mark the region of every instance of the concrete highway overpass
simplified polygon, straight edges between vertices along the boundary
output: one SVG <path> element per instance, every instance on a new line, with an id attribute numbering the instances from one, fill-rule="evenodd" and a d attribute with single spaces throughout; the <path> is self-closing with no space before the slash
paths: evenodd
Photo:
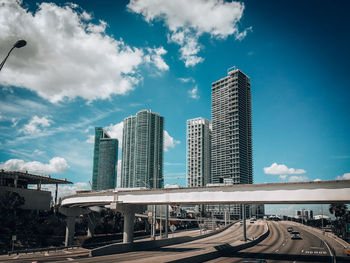
<path id="1" fill-rule="evenodd" d="M 318 204 L 341 203 L 350 203 L 350 180 L 339 180 L 335 181 L 302 182 L 294 183 L 245 184 L 237 185 L 225 185 L 196 188 L 178 188 L 156 189 L 134 188 L 136 189 L 114 189 L 103 191 L 80 192 L 74 195 L 63 197 L 60 211 L 67 216 L 66 246 L 72 243 L 74 234 L 74 218 L 79 215 L 90 212 L 89 208 L 101 206 L 120 211 L 124 216 L 124 243 L 133 242 L 133 225 L 135 213 L 143 209 L 146 205 L 177 204 Z"/>

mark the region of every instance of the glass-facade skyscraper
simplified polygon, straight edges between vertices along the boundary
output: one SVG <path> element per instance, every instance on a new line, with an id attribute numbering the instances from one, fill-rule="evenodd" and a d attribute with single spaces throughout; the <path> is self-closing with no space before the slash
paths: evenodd
<path id="1" fill-rule="evenodd" d="M 112 189 L 116 187 L 117 168 L 118 154 L 118 139 L 112 139 L 103 128 L 99 127 L 95 127 L 95 135 L 94 154 L 93 165 L 92 188 L 95 190 L 101 190 Z"/>
<path id="2" fill-rule="evenodd" d="M 211 183 L 211 173 L 210 169 L 211 163 L 211 122 L 204 118 L 201 117 L 193 119 L 187 120 L 187 166 L 187 187 L 203 187 L 210 183 Z"/>
<path id="3" fill-rule="evenodd" d="M 121 187 L 128 188 L 136 187 L 159 188 L 163 188 L 163 148 L 164 118 L 157 113 L 154 113 L 149 110 L 141 110 L 134 116 L 127 117 L 124 121 L 123 132 L 122 160 L 121 175 Z"/>

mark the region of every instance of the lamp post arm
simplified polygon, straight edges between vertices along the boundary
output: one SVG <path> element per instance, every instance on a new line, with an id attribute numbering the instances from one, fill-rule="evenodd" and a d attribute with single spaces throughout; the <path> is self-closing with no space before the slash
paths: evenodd
<path id="1" fill-rule="evenodd" d="M 14 45 L 10 50 L 5 58 L 1 63 L 0 66 L 0 72 L 2 68 L 10 54 L 15 47 Z"/>

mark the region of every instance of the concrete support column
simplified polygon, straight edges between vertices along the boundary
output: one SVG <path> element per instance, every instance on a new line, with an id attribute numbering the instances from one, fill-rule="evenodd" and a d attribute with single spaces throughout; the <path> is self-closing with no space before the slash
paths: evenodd
<path id="1" fill-rule="evenodd" d="M 58 190 L 58 184 L 56 184 L 55 193 L 55 204 L 53 205 L 57 206 L 57 202 Z"/>
<path id="2" fill-rule="evenodd" d="M 73 245 L 74 240 L 75 228 L 75 216 L 67 216 L 66 221 L 66 230 L 65 243 L 65 247 Z"/>
<path id="3" fill-rule="evenodd" d="M 165 216 L 165 238 L 168 238 L 168 226 L 169 210 L 169 206 L 167 203 L 166 207 Z"/>
<path id="4" fill-rule="evenodd" d="M 246 241 L 247 240 L 246 233 L 246 207 L 244 203 L 242 206 L 242 212 L 243 228 L 243 241 Z"/>
<path id="5" fill-rule="evenodd" d="M 146 210 L 146 206 L 142 205 L 132 205 L 122 204 L 112 203 L 111 205 L 111 209 L 116 210 L 123 214 L 124 218 L 124 228 L 123 239 L 123 243 L 133 243 L 134 225 L 135 213 L 138 212 L 142 212 Z"/>
<path id="6" fill-rule="evenodd" d="M 66 231 L 65 242 L 65 246 L 68 246 L 73 245 L 75 230 L 75 218 L 80 215 L 90 212 L 89 210 L 77 207 L 71 207 L 73 208 L 65 207 L 59 207 L 59 211 L 60 213 L 65 215 L 66 217 Z"/>
<path id="7" fill-rule="evenodd" d="M 133 241 L 134 227 L 135 211 L 132 209 L 126 209 L 124 213 L 124 228 L 123 239 L 123 243 L 132 243 Z"/>
<path id="8" fill-rule="evenodd" d="M 95 224 L 95 223 L 93 219 L 93 214 L 91 213 L 90 212 L 87 216 L 88 224 L 87 237 L 92 237 L 94 236 Z"/>

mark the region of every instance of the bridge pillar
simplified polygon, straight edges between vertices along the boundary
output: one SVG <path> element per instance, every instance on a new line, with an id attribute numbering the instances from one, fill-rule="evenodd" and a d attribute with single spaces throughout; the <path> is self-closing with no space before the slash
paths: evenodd
<path id="1" fill-rule="evenodd" d="M 92 237 L 94 236 L 95 224 L 93 217 L 93 214 L 91 213 L 90 212 L 87 216 L 88 225 L 87 236 L 88 237 Z"/>
<path id="2" fill-rule="evenodd" d="M 75 216 L 67 216 L 66 221 L 66 228 L 65 243 L 65 247 L 73 245 L 74 240 L 75 228 Z"/>
<path id="3" fill-rule="evenodd" d="M 131 243 L 133 242 L 134 226 L 135 213 L 134 209 L 126 209 L 124 213 L 124 228 L 123 239 L 123 243 Z"/>
<path id="4" fill-rule="evenodd" d="M 58 211 L 66 216 L 66 228 L 65 245 L 66 247 L 69 246 L 73 245 L 74 240 L 75 228 L 75 218 L 80 215 L 85 214 L 90 212 L 90 210 L 77 207 L 67 208 L 69 207 L 60 207 Z"/>
<path id="5" fill-rule="evenodd" d="M 111 209 L 117 210 L 119 212 L 124 216 L 124 228 L 123 239 L 123 243 L 133 243 L 134 225 L 135 213 L 138 212 L 142 212 L 146 210 L 147 206 L 143 205 L 136 205 L 124 204 L 112 203 L 111 205 Z"/>

